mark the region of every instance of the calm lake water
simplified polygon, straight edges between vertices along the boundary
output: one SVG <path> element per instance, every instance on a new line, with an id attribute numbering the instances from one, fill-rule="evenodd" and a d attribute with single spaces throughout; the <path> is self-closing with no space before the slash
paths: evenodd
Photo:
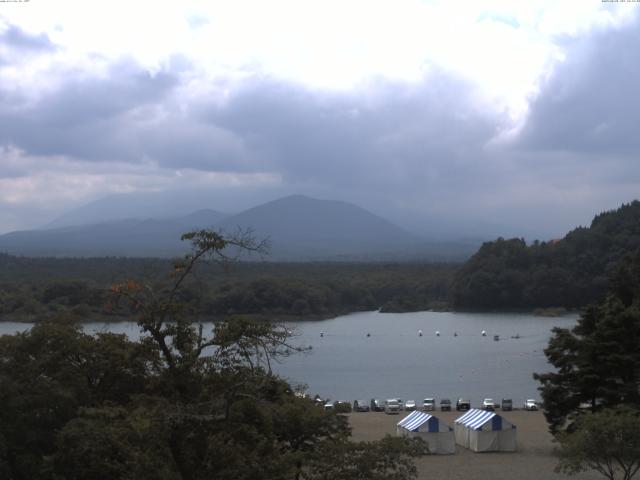
<path id="1" fill-rule="evenodd" d="M 498 314 L 421 312 L 398 314 L 384 314 L 377 312 L 362 312 L 322 321 L 286 324 L 296 332 L 296 343 L 312 347 L 311 353 L 295 355 L 274 366 L 278 373 L 293 382 L 307 384 L 309 393 L 344 400 L 397 397 L 419 401 L 428 396 L 455 398 L 466 395 L 476 407 L 486 396 L 498 401 L 503 397 L 513 398 L 515 406 L 520 406 L 526 398 L 539 398 L 538 385 L 532 378 L 533 372 L 544 372 L 550 369 L 543 352 L 554 326 L 572 327 L 578 316 L 550 318 L 519 314 Z M 137 338 L 139 334 L 137 325 L 130 323 L 109 324 L 89 323 L 85 328 L 92 332 L 107 330 Z M 29 328 L 26 324 L 0 322 L 0 334 L 11 333 Z M 500 335 L 500 341 L 493 341 L 494 335 Z M 480 335 L 485 329 L 487 336 Z"/>

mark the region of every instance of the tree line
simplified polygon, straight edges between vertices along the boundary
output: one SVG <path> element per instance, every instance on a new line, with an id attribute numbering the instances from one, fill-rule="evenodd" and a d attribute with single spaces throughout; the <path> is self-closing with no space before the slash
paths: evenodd
<path id="1" fill-rule="evenodd" d="M 222 317 L 232 314 L 243 314 L 272 318 L 316 319 L 332 317 L 349 312 L 379 309 L 392 312 L 447 308 L 448 287 L 456 267 L 452 264 L 417 264 L 299 263 L 240 262 L 224 271 L 217 265 L 203 266 L 196 279 L 180 291 L 181 301 L 190 306 L 192 311 L 211 317 Z M 36 259 L 0 255 L 0 320 L 37 321 L 63 314 L 86 320 L 116 320 L 131 315 L 126 311 L 113 312 L 106 308 L 110 285 L 131 277 L 143 278 L 149 284 L 160 284 L 163 279 L 162 272 L 171 267 L 171 262 L 159 259 L 112 258 L 67 259 L 63 258 Z"/>

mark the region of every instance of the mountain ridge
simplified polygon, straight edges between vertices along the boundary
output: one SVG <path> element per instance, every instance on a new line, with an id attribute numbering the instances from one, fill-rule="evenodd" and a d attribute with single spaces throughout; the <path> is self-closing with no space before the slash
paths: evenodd
<path id="1" fill-rule="evenodd" d="M 144 256 L 167 257 L 183 255 L 189 247 L 180 241 L 180 235 L 186 231 L 202 228 L 214 228 L 231 234 L 239 228 L 252 230 L 256 238 L 269 238 L 272 246 L 268 259 L 301 261 L 312 260 L 359 260 L 424 258 L 430 256 L 434 259 L 460 258 L 473 252 L 467 244 L 451 247 L 442 243 L 431 243 L 356 205 L 336 200 L 320 200 L 301 195 L 290 195 L 253 207 L 231 216 L 207 209 L 201 209 L 184 216 L 169 218 L 124 219 L 47 229 L 13 232 L 0 236 L 0 251 L 12 254 L 32 256 Z"/>

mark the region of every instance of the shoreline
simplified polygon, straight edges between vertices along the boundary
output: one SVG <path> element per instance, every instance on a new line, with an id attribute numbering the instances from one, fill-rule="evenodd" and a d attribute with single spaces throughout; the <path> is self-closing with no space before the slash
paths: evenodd
<path id="1" fill-rule="evenodd" d="M 319 322 L 353 314 L 373 312 L 394 315 L 426 312 L 439 313 L 498 314 L 496 315 L 508 314 L 529 315 L 544 318 L 559 318 L 580 315 L 581 310 L 564 310 L 560 312 L 554 311 L 546 313 L 540 309 L 524 310 L 500 310 L 496 311 L 480 310 L 457 310 L 453 309 L 441 310 L 436 309 L 408 311 L 385 311 L 378 309 L 376 310 L 357 310 L 341 312 L 335 312 L 328 314 L 311 314 L 306 316 L 248 313 L 228 314 L 213 314 L 204 319 L 193 319 L 194 323 L 201 322 L 205 323 L 225 320 L 235 316 L 246 317 L 258 321 L 264 321 L 280 323 L 297 322 Z M 106 315 L 96 314 L 95 318 L 88 320 L 74 319 L 78 324 L 99 323 L 111 324 L 124 323 L 136 323 L 135 315 L 126 316 L 120 315 Z M 27 318 L 20 316 L 13 318 L 6 316 L 0 316 L 0 323 L 35 324 L 52 318 Z M 77 314 L 69 313 L 70 316 L 78 316 Z M 56 316 L 65 315 L 59 312 Z"/>

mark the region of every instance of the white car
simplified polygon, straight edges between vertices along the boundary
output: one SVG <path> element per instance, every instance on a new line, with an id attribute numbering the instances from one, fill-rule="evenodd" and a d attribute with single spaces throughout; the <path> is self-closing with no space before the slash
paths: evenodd
<path id="1" fill-rule="evenodd" d="M 538 406 L 536 400 L 532 399 L 527 399 L 524 403 L 524 409 L 527 410 L 532 411 L 536 411 L 538 410 Z"/>
<path id="2" fill-rule="evenodd" d="M 483 400 L 482 407 L 485 410 L 494 411 L 495 409 L 495 402 L 490 398 L 486 398 Z"/>
<path id="3" fill-rule="evenodd" d="M 436 403 L 435 398 L 429 397 L 428 397 L 423 400 L 423 404 L 422 409 L 425 411 L 431 411 L 435 410 L 436 406 Z"/>
<path id="4" fill-rule="evenodd" d="M 416 410 L 416 404 L 415 400 L 407 400 L 405 403 L 405 410 L 408 411 L 412 411 Z"/>

